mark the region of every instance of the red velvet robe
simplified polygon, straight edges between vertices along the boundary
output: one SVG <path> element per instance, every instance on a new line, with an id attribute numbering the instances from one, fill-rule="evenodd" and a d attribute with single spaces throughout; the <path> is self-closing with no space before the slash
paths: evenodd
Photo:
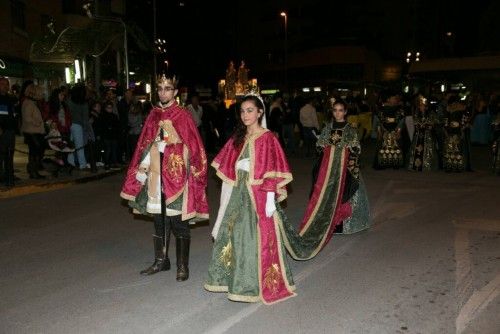
<path id="1" fill-rule="evenodd" d="M 187 220 L 195 218 L 208 218 L 208 205 L 206 196 L 207 176 L 207 158 L 200 135 L 189 112 L 176 103 L 166 108 L 154 107 L 148 116 L 144 125 L 133 156 L 129 166 L 121 192 L 121 197 L 134 202 L 143 185 L 135 178 L 142 160 L 160 131 L 159 122 L 169 119 L 181 139 L 181 143 L 166 146 L 163 156 L 162 189 L 166 196 L 166 204 L 171 203 L 181 195 L 183 195 L 182 212 L 182 220 Z M 169 166 L 175 161 L 175 165 Z"/>

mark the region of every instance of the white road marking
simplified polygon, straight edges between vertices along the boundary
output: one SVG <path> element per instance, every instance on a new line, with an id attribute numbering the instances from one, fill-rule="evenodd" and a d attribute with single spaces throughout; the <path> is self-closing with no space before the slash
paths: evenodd
<path id="1" fill-rule="evenodd" d="M 472 263 L 469 252 L 469 230 L 491 231 L 495 232 L 500 231 L 500 221 L 496 220 L 478 219 L 466 219 L 459 222 L 453 222 L 457 229 L 455 239 L 456 280 L 456 290 L 459 309 L 458 315 L 456 319 L 456 333 L 461 334 L 467 327 L 480 313 L 484 308 L 500 294 L 500 274 L 497 274 L 495 278 L 485 286 L 479 290 L 474 290 L 473 286 Z"/>
<path id="2" fill-rule="evenodd" d="M 455 250 L 456 270 L 455 274 L 456 278 L 456 283 L 455 283 L 458 306 L 459 309 L 465 304 L 469 297 L 473 292 L 472 271 L 472 265 L 469 250 L 469 229 L 457 229 L 455 236 Z"/>
<path id="3" fill-rule="evenodd" d="M 467 302 L 462 308 L 456 320 L 456 330 L 457 334 L 462 333 L 467 327 L 470 322 L 493 300 L 500 295 L 500 274 L 498 274 L 492 281 L 482 288 L 474 293 Z"/>
<path id="4" fill-rule="evenodd" d="M 455 222 L 455 226 L 458 228 L 486 231 L 496 232 L 500 231 L 500 220 L 480 219 L 463 219 L 459 222 Z"/>

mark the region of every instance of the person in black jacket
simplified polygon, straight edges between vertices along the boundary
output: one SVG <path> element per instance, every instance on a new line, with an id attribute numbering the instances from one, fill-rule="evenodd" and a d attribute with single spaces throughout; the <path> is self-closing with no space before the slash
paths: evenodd
<path id="1" fill-rule="evenodd" d="M 14 100 L 8 95 L 9 85 L 8 79 L 4 77 L 0 77 L 0 168 L 3 172 L 2 179 L 5 185 L 9 187 L 14 186 L 14 172 L 13 163 L 15 144 L 16 122 L 14 108 Z"/>
<path id="2" fill-rule="evenodd" d="M 100 116 L 99 123 L 101 138 L 104 148 L 104 157 L 105 169 L 108 170 L 112 167 L 116 166 L 118 162 L 118 145 L 120 137 L 121 131 L 120 123 L 119 119 L 117 115 L 113 113 L 113 104 L 110 102 L 105 102 L 104 105 L 104 112 Z"/>

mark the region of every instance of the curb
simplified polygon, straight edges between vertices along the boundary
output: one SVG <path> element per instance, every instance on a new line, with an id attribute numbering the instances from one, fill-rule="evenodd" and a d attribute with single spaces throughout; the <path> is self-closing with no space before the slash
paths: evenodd
<path id="1" fill-rule="evenodd" d="M 103 173 L 80 177 L 75 179 L 61 181 L 40 183 L 38 184 L 33 184 L 22 186 L 16 186 L 10 189 L 4 191 L 0 191 L 0 199 L 12 198 L 25 195 L 42 192 L 46 192 L 60 189 L 68 187 L 72 185 L 85 183 L 97 180 L 123 172 L 127 168 L 120 168 L 120 169 L 109 171 Z"/>

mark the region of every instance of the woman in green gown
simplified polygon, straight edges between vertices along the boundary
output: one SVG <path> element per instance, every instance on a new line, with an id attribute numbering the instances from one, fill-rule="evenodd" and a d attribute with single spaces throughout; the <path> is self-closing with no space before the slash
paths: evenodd
<path id="1" fill-rule="evenodd" d="M 369 228 L 371 224 L 368 200 L 363 180 L 360 174 L 358 162 L 360 151 L 360 144 L 357 136 L 357 132 L 346 120 L 347 107 L 344 101 L 336 100 L 332 106 L 332 113 L 333 119 L 323 129 L 317 142 L 318 148 L 322 150 L 321 164 L 318 173 L 314 179 L 314 187 L 298 232 L 295 232 L 289 228 L 289 224 L 283 224 L 284 238 L 286 246 L 293 258 L 299 260 L 306 260 L 316 256 L 319 252 L 329 241 L 333 234 L 352 234 Z"/>
<path id="2" fill-rule="evenodd" d="M 215 242 L 208 272 L 208 277 L 204 286 L 206 290 L 213 292 L 227 292 L 230 300 L 244 302 L 255 302 L 260 301 L 269 304 L 295 296 L 293 279 L 287 263 L 286 254 L 280 231 L 282 211 L 276 212 L 279 203 L 287 197 L 285 185 L 293 179 L 285 156 L 278 140 L 273 133 L 261 126 L 264 113 L 264 105 L 260 97 L 255 95 L 247 95 L 242 100 L 239 123 L 235 133 L 218 154 L 212 164 L 222 181 L 221 201 L 217 219 L 212 233 Z"/>

